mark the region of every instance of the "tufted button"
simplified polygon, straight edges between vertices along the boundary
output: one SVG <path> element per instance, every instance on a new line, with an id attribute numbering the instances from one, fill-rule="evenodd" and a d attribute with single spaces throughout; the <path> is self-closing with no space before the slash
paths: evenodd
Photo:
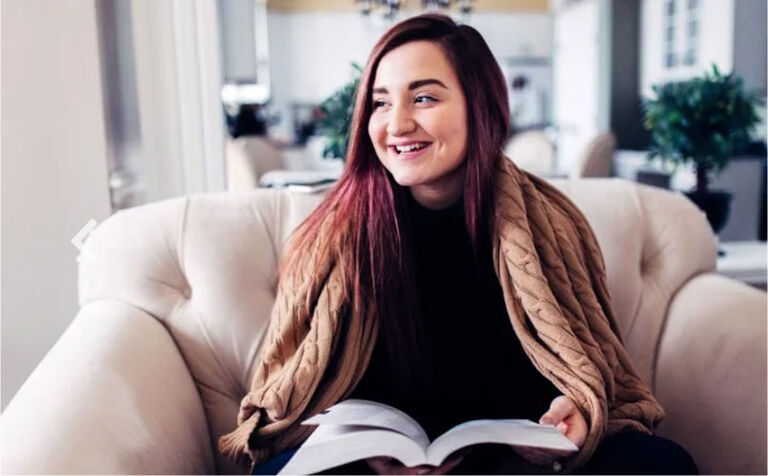
<path id="1" fill-rule="evenodd" d="M 559 461 L 555 461 L 552 466 L 552 468 L 554 472 L 558 472 L 562 471 L 562 463 Z"/>

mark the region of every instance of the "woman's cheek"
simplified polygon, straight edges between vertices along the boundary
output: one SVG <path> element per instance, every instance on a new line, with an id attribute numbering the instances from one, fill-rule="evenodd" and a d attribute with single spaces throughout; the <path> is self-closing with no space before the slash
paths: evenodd
<path id="1" fill-rule="evenodd" d="M 369 121 L 368 132 L 370 139 L 379 158 L 383 158 L 386 154 L 386 149 L 385 138 L 383 134 L 384 127 L 381 122 L 373 118 Z"/>

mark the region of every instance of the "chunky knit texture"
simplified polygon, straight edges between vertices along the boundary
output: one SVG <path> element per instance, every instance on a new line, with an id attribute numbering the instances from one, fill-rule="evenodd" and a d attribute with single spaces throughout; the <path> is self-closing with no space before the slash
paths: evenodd
<path id="1" fill-rule="evenodd" d="M 513 328 L 534 366 L 581 409 L 589 425 L 588 437 L 580 452 L 565 465 L 568 471 L 588 461 L 603 435 L 629 429 L 650 433 L 664 415 L 661 407 L 635 371 L 621 341 L 607 291 L 605 267 L 596 237 L 583 215 L 567 197 L 545 181 L 518 169 L 504 156 L 498 162 L 493 230 L 493 259 Z M 302 421 L 345 398 L 360 380 L 369 361 L 377 333 L 375 310 L 345 302 L 344 281 L 337 255 L 316 252 L 312 265 L 294 278 L 281 280 L 265 345 L 250 391 L 241 402 L 237 429 L 219 439 L 219 450 L 228 457 L 252 467 L 285 449 L 301 444 L 314 428 L 300 425 Z M 321 232 L 318 243 L 325 241 Z"/>

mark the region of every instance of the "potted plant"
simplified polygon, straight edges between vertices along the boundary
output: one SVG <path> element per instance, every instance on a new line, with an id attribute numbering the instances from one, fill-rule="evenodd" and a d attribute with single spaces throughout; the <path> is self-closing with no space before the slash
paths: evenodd
<path id="1" fill-rule="evenodd" d="M 322 155 L 326 157 L 345 159 L 348 140 L 348 135 L 354 104 L 355 93 L 359 82 L 362 69 L 358 64 L 353 62 L 351 65 L 355 73 L 353 78 L 321 103 L 320 107 L 322 114 L 317 124 L 320 134 L 324 136 L 326 140 Z"/>
<path id="2" fill-rule="evenodd" d="M 757 98 L 744 90 L 742 79 L 732 73 L 724 75 L 713 65 L 712 72 L 688 80 L 657 85 L 652 88 L 657 98 L 644 100 L 645 126 L 651 133 L 649 160 L 658 157 L 676 167 L 691 163 L 696 173 L 696 187 L 685 194 L 704 211 L 714 231 L 719 232 L 727 221 L 731 196 L 730 191 L 710 190 L 709 181 L 712 176 L 721 172 L 733 156 L 743 150 L 750 143 L 750 132 L 759 120 L 756 111 Z"/>

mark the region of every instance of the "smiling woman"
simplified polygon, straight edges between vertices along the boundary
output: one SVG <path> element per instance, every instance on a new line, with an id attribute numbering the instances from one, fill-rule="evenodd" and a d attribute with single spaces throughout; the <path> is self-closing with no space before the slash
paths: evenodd
<path id="1" fill-rule="evenodd" d="M 399 408 L 417 419 L 430 438 L 468 420 L 524 418 L 555 426 L 581 450 L 563 461 L 562 455 L 529 448 L 475 447 L 467 454 L 455 455 L 440 467 L 407 468 L 398 462 L 377 458 L 333 469 L 333 473 L 437 474 L 451 472 L 480 474 L 577 470 L 587 473 L 691 473 L 697 471 L 687 453 L 674 443 L 651 435 L 664 412 L 635 370 L 623 346 L 611 308 L 602 256 L 589 224 L 573 203 L 549 184 L 518 169 L 500 152 L 509 130 L 509 111 L 503 75 L 479 32 L 441 15 L 420 15 L 393 26 L 376 44 L 360 79 L 350 133 L 346 168 L 337 185 L 296 231 L 284 260 L 270 327 L 249 394 L 242 400 L 237 429 L 219 440 L 220 450 L 231 458 L 250 463 L 257 474 L 276 470 L 313 429 L 300 423 L 345 398 L 370 399 Z"/>
<path id="2" fill-rule="evenodd" d="M 442 208 L 455 202 L 461 195 L 463 188 L 464 159 L 466 154 L 467 130 L 466 100 L 460 83 L 442 49 L 435 42 L 415 41 L 401 46 L 384 57 L 378 67 L 373 89 L 373 111 L 367 128 L 377 155 L 398 184 L 410 188 L 411 193 L 418 202 L 429 208 Z"/>

